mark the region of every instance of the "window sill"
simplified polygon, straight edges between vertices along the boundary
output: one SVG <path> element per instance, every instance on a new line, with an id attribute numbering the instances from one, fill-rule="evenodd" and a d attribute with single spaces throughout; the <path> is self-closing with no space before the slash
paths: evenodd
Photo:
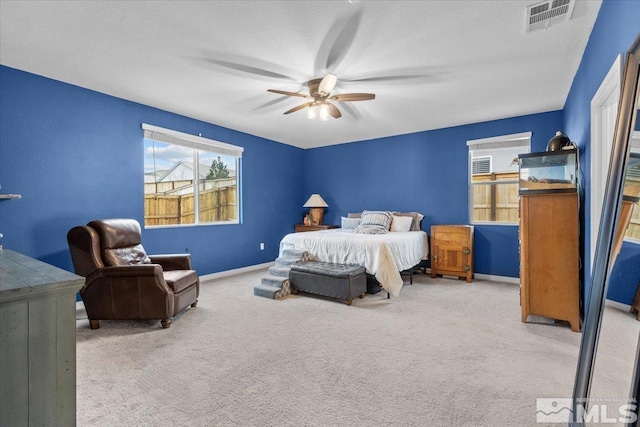
<path id="1" fill-rule="evenodd" d="M 239 225 L 241 221 L 226 221 L 224 222 L 217 222 L 197 224 L 181 224 L 159 225 L 153 225 L 149 226 L 145 225 L 144 228 L 146 230 L 174 228 L 198 227 L 207 226 L 214 226 L 235 225 Z"/>

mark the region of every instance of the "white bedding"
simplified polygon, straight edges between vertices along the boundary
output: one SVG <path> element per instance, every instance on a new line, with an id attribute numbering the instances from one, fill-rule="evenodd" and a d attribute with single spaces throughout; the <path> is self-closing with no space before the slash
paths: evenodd
<path id="1" fill-rule="evenodd" d="M 428 258 L 428 244 L 427 235 L 424 231 L 392 232 L 384 234 L 371 235 L 355 233 L 353 230 L 337 229 L 310 232 L 292 233 L 285 236 L 280 243 L 279 253 L 281 257 L 285 249 L 304 250 L 308 252 L 311 259 L 315 260 L 345 264 L 355 264 L 364 265 L 368 274 L 374 275 L 383 288 L 394 296 L 398 296 L 403 284 L 400 272 L 415 266 L 422 260 Z"/>

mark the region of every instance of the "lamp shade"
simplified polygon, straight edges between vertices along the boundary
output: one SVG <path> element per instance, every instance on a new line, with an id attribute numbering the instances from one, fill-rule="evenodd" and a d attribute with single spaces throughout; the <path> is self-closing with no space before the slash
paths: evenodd
<path id="1" fill-rule="evenodd" d="M 312 194 L 310 197 L 303 206 L 303 207 L 308 208 L 323 208 L 328 207 L 328 205 L 322 198 L 319 194 Z"/>

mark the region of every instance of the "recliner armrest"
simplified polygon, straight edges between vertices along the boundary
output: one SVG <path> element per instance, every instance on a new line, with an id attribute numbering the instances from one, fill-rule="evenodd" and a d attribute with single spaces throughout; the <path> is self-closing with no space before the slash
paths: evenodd
<path id="1" fill-rule="evenodd" d="M 155 276 L 162 277 L 162 266 L 155 264 L 136 264 L 134 265 L 110 266 L 98 270 L 101 277 L 115 277 L 138 276 Z"/>
<path id="2" fill-rule="evenodd" d="M 178 270 L 191 270 L 191 258 L 190 254 L 162 254 L 158 255 L 149 255 L 149 257 L 154 264 L 160 264 L 165 271 Z"/>
<path id="3" fill-rule="evenodd" d="M 110 285 L 115 282 L 124 283 L 130 283 L 133 285 L 138 285 L 143 282 L 149 284 L 158 289 L 165 294 L 172 292 L 165 280 L 163 274 L 163 270 L 161 266 L 157 264 L 138 264 L 136 265 L 112 266 L 106 267 L 96 270 L 87 276 L 84 290 L 95 286 Z"/>

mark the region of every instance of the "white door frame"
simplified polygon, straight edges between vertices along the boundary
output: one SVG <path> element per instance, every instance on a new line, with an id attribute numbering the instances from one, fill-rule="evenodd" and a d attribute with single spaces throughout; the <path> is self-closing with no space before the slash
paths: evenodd
<path id="1" fill-rule="evenodd" d="M 591 103 L 590 170 L 590 213 L 590 261 L 593 261 L 597 239 L 605 189 L 609 167 L 614 132 L 620 95 L 622 72 L 622 55 L 618 55 L 610 69 L 593 98 Z"/>

